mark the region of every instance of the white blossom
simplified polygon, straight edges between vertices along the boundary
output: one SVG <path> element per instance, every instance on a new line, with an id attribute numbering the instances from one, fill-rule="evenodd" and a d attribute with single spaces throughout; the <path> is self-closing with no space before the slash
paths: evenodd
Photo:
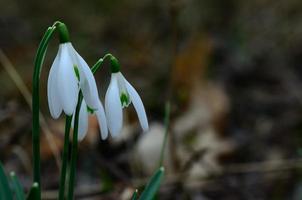
<path id="1" fill-rule="evenodd" d="M 114 137 L 119 135 L 122 129 L 123 123 L 123 116 L 122 109 L 129 106 L 131 102 L 132 102 L 135 109 L 137 113 L 141 127 L 142 127 L 143 131 L 147 131 L 149 127 L 147 118 L 143 103 L 140 97 L 137 92 L 133 87 L 124 77 L 121 72 L 111 73 L 111 79 L 105 98 L 105 109 L 107 120 L 109 130 Z"/>
<path id="2" fill-rule="evenodd" d="M 59 50 L 51 67 L 48 79 L 48 101 L 50 112 L 52 117 L 56 119 L 61 115 L 62 111 L 67 115 L 72 115 L 76 108 L 79 91 L 81 89 L 85 101 L 89 107 L 93 109 L 97 109 L 99 105 L 99 101 L 97 88 L 95 80 L 93 75 L 89 67 L 82 57 L 75 50 L 70 42 L 59 44 Z"/>

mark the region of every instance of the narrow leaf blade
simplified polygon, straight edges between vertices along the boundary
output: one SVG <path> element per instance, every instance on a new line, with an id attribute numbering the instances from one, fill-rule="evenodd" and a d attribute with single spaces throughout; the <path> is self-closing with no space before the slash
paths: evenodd
<path id="1" fill-rule="evenodd" d="M 12 181 L 12 185 L 15 192 L 16 198 L 18 200 L 25 200 L 25 195 L 19 180 L 14 172 L 11 172 L 10 175 Z"/>
<path id="2" fill-rule="evenodd" d="M 162 180 L 164 173 L 164 167 L 160 167 L 154 174 L 151 178 L 145 189 L 140 197 L 140 200 L 152 200 L 160 186 L 160 184 Z"/>
<path id="3" fill-rule="evenodd" d="M 39 200 L 40 196 L 39 191 L 39 184 L 35 182 L 34 184 L 33 182 L 33 184 L 26 199 L 27 200 Z"/>
<path id="4" fill-rule="evenodd" d="M 10 189 L 9 184 L 9 183 L 6 176 L 1 162 L 0 163 L 0 199 L 11 200 L 13 200 L 13 196 Z"/>
<path id="5" fill-rule="evenodd" d="M 131 200 L 137 200 L 138 196 L 138 190 L 136 189 L 133 194 Z"/>

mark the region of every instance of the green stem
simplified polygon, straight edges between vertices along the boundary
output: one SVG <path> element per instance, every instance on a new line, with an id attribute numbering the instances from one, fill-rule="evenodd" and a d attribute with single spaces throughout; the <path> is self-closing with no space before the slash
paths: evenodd
<path id="1" fill-rule="evenodd" d="M 75 114 L 74 125 L 73 137 L 72 148 L 71 159 L 69 176 L 68 193 L 68 198 L 69 200 L 73 199 L 74 193 L 74 185 L 76 170 L 77 153 L 78 143 L 78 129 L 79 113 L 81 104 L 83 96 L 81 92 L 78 97 L 78 101 Z M 64 155 L 63 153 L 63 159 L 62 168 L 61 179 L 59 195 L 59 200 L 65 199 L 64 198 L 64 188 L 61 188 L 65 186 L 65 181 L 64 177 L 67 175 L 63 175 Z M 103 63 L 106 58 L 110 58 L 113 56 L 110 54 L 106 54 L 103 58 L 99 59 L 93 66 L 90 70 L 94 73 L 101 67 Z M 64 152 L 65 150 L 66 142 L 68 143 L 69 139 L 70 138 L 66 137 L 66 133 L 65 131 Z M 64 166 L 65 170 L 64 173 L 66 173 L 66 166 Z M 66 125 L 67 123 L 67 118 L 66 120 Z"/>
<path id="2" fill-rule="evenodd" d="M 64 200 L 65 192 L 66 173 L 67 169 L 67 163 L 68 157 L 69 143 L 70 129 L 72 120 L 72 116 L 66 116 L 65 130 L 64 143 L 62 158 L 62 162 L 60 178 L 59 193 L 59 200 Z"/>
<path id="3" fill-rule="evenodd" d="M 40 144 L 39 123 L 39 90 L 40 74 L 46 51 L 48 44 L 55 30 L 54 26 L 50 28 L 48 28 L 43 37 L 39 45 L 39 47 L 36 55 L 35 62 L 33 77 L 33 93 L 32 100 L 33 124 L 32 137 L 33 159 L 33 180 L 38 183 L 38 191 L 40 195 Z"/>
<path id="4" fill-rule="evenodd" d="M 78 101 L 75 113 L 74 124 L 73 136 L 72 149 L 71 155 L 70 172 L 69 176 L 68 195 L 68 200 L 72 200 L 74 195 L 75 178 L 76 168 L 77 159 L 78 143 L 78 130 L 79 116 L 80 108 L 83 97 L 81 91 L 78 96 Z"/>
<path id="5" fill-rule="evenodd" d="M 38 189 L 39 199 L 41 199 L 40 168 L 40 143 L 39 120 L 39 92 L 40 76 L 44 60 L 48 45 L 57 27 L 59 27 L 60 40 L 64 40 L 64 41 L 68 39 L 68 32 L 66 26 L 60 22 L 56 22 L 53 26 L 48 28 L 43 37 L 39 45 L 35 59 L 34 63 L 33 82 L 32 106 L 33 117 L 32 121 L 33 125 L 32 136 L 33 161 L 33 181 L 38 183 Z"/>
<path id="6" fill-rule="evenodd" d="M 91 69 L 92 73 L 95 74 L 96 72 L 102 65 L 105 60 L 105 59 L 109 58 L 107 59 L 110 59 L 111 63 L 114 61 L 116 61 L 115 63 L 117 63 L 117 60 L 112 54 L 109 53 L 107 54 L 102 58 L 99 59 L 94 65 Z M 112 72 L 112 69 L 111 70 Z"/>
<path id="7" fill-rule="evenodd" d="M 166 146 L 168 134 L 169 127 L 170 111 L 170 102 L 167 102 L 165 106 L 165 113 L 164 124 L 165 128 L 164 139 L 162 145 L 161 152 L 160 156 L 159 167 L 163 166 L 164 154 Z"/>

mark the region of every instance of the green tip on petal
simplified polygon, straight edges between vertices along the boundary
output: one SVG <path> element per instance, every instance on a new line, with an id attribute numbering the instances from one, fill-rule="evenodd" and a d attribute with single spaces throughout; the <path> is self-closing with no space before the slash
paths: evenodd
<path id="1" fill-rule="evenodd" d="M 78 68 L 77 65 L 74 65 L 74 71 L 76 76 L 78 80 L 79 82 L 80 80 L 80 73 Z"/>
<path id="2" fill-rule="evenodd" d="M 56 26 L 58 30 L 59 34 L 60 43 L 66 43 L 70 41 L 69 38 L 69 33 L 67 28 L 65 24 L 61 22 L 57 22 L 59 23 L 56 23 Z"/>
<path id="3" fill-rule="evenodd" d="M 120 96 L 120 100 L 123 108 L 126 107 L 128 107 L 130 103 L 130 99 L 128 94 L 124 93 L 123 92 Z"/>
<path id="4" fill-rule="evenodd" d="M 95 110 L 89 107 L 90 106 L 85 106 L 87 107 L 87 112 L 91 114 L 94 114 Z"/>
<path id="5" fill-rule="evenodd" d="M 120 65 L 118 61 L 115 57 L 111 55 L 110 58 L 110 62 L 111 60 L 110 65 L 111 71 L 112 73 L 116 73 L 120 71 Z"/>

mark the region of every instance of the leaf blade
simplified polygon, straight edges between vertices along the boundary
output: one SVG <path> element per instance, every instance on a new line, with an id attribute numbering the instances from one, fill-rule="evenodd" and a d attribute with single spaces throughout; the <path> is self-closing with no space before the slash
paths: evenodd
<path id="1" fill-rule="evenodd" d="M 152 200 L 159 188 L 164 174 L 164 167 L 160 167 L 154 174 L 151 178 L 142 194 L 139 199 L 140 200 Z"/>
<path id="2" fill-rule="evenodd" d="M 12 181 L 12 185 L 15 192 L 16 198 L 18 200 L 25 200 L 25 195 L 19 180 L 16 175 L 15 172 L 11 172 L 10 175 Z"/>
<path id="3" fill-rule="evenodd" d="M 136 189 L 133 194 L 131 200 L 137 200 L 138 196 L 138 190 Z"/>
<path id="4" fill-rule="evenodd" d="M 13 200 L 13 196 L 11 192 L 8 180 L 6 176 L 1 162 L 0 163 L 0 197 L 1 197 L 0 199 L 11 200 Z"/>
<path id="5" fill-rule="evenodd" d="M 33 184 L 26 199 L 27 200 L 39 200 L 40 198 L 39 188 L 39 184 L 37 182 L 33 183 Z"/>

